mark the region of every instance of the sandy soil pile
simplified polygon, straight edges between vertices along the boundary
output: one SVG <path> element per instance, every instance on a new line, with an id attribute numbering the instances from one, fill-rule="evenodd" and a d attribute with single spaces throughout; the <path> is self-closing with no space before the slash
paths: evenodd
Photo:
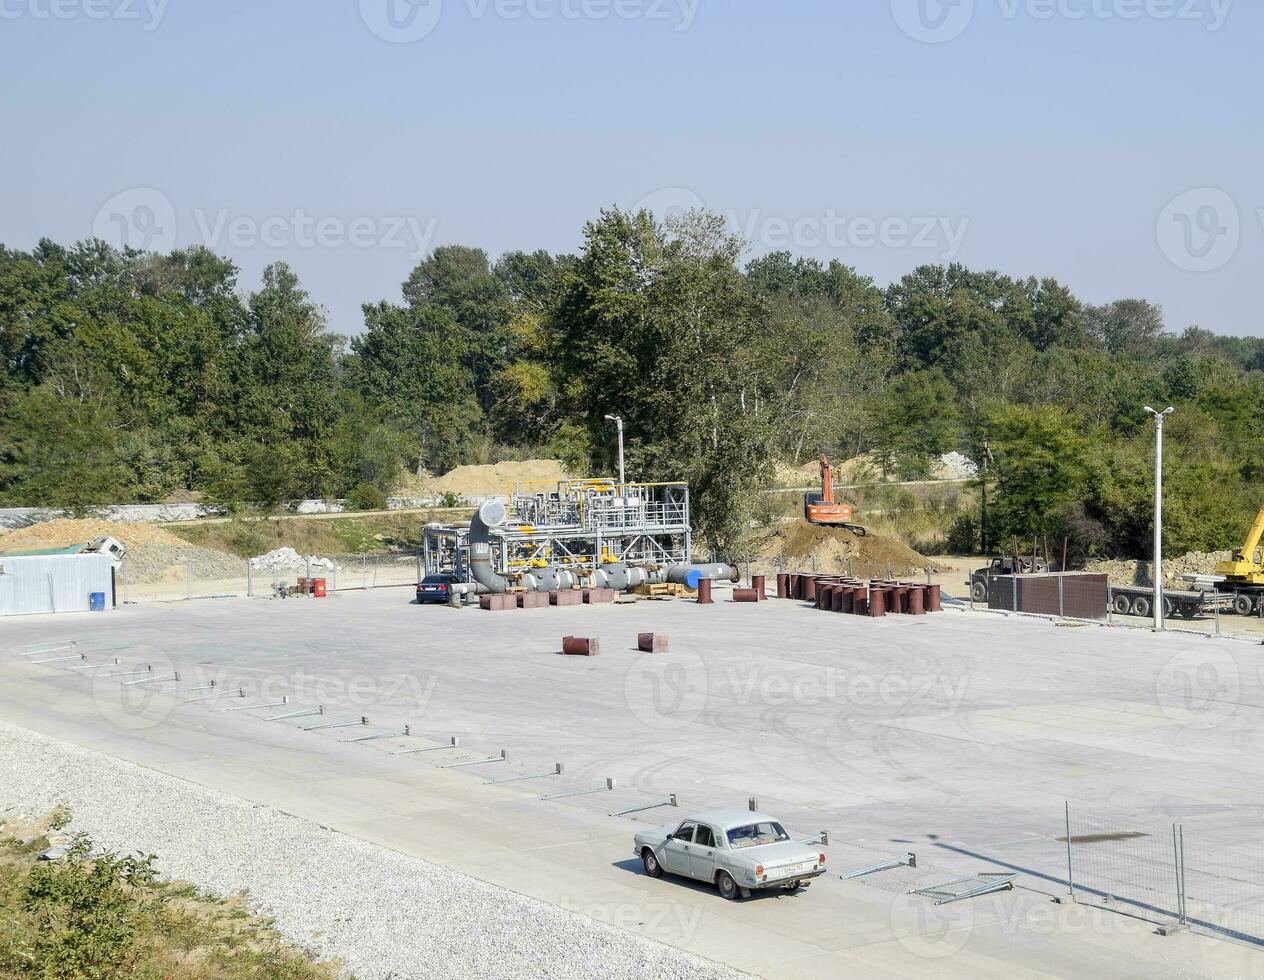
<path id="1" fill-rule="evenodd" d="M 0 550 L 17 550 L 59 548 L 85 543 L 99 536 L 111 536 L 130 548 L 145 545 L 166 545 L 173 546 L 188 545 L 186 541 L 159 527 L 141 523 L 119 523 L 96 519 L 57 519 L 0 534 Z"/>
<path id="2" fill-rule="evenodd" d="M 897 539 L 871 533 L 861 538 L 849 530 L 819 526 L 798 518 L 776 529 L 757 543 L 756 563 L 769 573 L 779 568 L 810 569 L 814 558 L 816 570 L 824 572 L 846 572 L 850 561 L 853 573 L 861 577 L 885 575 L 889 565 L 895 575 L 904 576 L 939 570 L 939 566 Z"/>
<path id="3" fill-rule="evenodd" d="M 213 579 L 244 576 L 244 561 L 223 552 L 197 546 L 160 527 L 142 523 L 120 523 L 97 519 L 57 519 L 0 534 L 0 552 L 60 548 L 86 543 L 98 536 L 109 536 L 121 541 L 127 550 L 126 561 L 129 582 L 140 583 L 181 581 L 187 576 L 186 563 L 191 563 L 194 579 Z"/>
<path id="4" fill-rule="evenodd" d="M 553 459 L 534 459 L 483 465 L 473 465 L 457 467 L 440 477 L 426 481 L 431 492 L 475 496 L 503 495 L 511 492 L 513 484 L 522 481 L 539 481 L 543 484 L 555 484 L 568 476 L 561 462 Z"/>

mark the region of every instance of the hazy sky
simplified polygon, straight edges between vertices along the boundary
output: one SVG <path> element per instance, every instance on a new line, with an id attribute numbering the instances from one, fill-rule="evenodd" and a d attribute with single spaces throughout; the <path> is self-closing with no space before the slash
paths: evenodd
<path id="1" fill-rule="evenodd" d="M 1052 275 L 1091 302 L 1138 295 L 1163 304 L 1173 330 L 1195 323 L 1218 332 L 1264 334 L 1254 282 L 1264 256 L 1260 41 L 1264 11 L 1245 0 L 692 0 L 204 0 L 0 0 L 0 242 L 27 249 L 43 236 L 67 243 L 93 235 L 159 248 L 202 242 L 237 261 L 248 289 L 269 261 L 288 260 L 340 332 L 361 330 L 360 302 L 392 298 L 419 257 L 437 243 L 474 243 L 495 255 L 510 248 L 576 250 L 584 226 L 605 205 L 710 206 L 753 241 L 753 254 L 777 248 L 848 263 L 885 284 L 922 263 L 953 260 L 1019 275 Z"/>

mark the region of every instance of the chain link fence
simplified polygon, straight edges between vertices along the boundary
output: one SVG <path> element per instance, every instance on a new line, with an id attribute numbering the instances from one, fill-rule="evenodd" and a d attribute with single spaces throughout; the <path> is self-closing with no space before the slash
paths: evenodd
<path id="1" fill-rule="evenodd" d="M 1065 835 L 1058 839 L 1065 843 L 1071 896 L 1077 901 L 1151 921 L 1165 928 L 1181 928 L 1264 947 L 1264 843 L 1247 839 L 1242 827 L 1194 827 L 1188 835 L 1184 823 L 1144 827 L 1131 820 L 1082 813 L 1065 807 Z"/>
<path id="2" fill-rule="evenodd" d="M 422 553 L 418 549 L 415 553 L 359 554 L 312 557 L 301 565 L 257 566 L 243 559 L 237 571 L 221 566 L 210 572 L 194 561 L 177 563 L 156 574 L 151 570 L 141 576 L 124 558 L 116 575 L 116 597 L 119 604 L 192 599 L 277 596 L 282 587 L 288 591 L 297 587 L 300 579 L 323 580 L 328 594 L 345 591 L 414 586 L 422 576 Z"/>

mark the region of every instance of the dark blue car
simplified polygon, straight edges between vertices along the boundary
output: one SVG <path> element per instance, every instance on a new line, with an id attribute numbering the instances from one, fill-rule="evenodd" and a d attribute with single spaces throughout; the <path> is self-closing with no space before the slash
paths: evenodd
<path id="1" fill-rule="evenodd" d="M 460 581 L 456 575 L 449 573 L 437 573 L 426 576 L 416 587 L 416 596 L 418 604 L 433 603 L 447 603 L 451 595 L 451 587 Z"/>

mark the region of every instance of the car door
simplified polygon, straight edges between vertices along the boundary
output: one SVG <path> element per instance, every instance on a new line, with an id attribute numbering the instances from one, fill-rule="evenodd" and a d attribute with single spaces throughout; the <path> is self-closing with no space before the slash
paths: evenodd
<path id="1" fill-rule="evenodd" d="M 667 871 L 682 875 L 690 875 L 690 855 L 695 827 L 694 823 L 686 821 L 680 826 L 664 844 L 662 864 Z"/>
<path id="2" fill-rule="evenodd" d="M 704 881 L 713 881 L 716 871 L 716 839 L 712 828 L 705 825 L 698 825 L 695 832 L 694 841 L 689 851 L 690 876 L 696 879 Z"/>

